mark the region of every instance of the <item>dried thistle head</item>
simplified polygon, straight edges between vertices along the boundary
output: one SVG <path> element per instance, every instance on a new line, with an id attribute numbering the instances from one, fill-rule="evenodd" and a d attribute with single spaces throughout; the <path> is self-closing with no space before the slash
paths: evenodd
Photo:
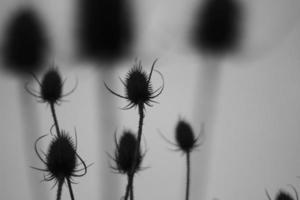
<path id="1" fill-rule="evenodd" d="M 180 151 L 184 153 L 189 153 L 191 152 L 204 143 L 204 126 L 202 125 L 200 134 L 196 137 L 195 136 L 192 128 L 190 124 L 184 120 L 180 119 L 177 124 L 175 128 L 175 139 L 176 143 L 173 142 L 168 139 L 161 133 L 160 134 L 164 140 L 170 144 L 175 147 L 174 151 Z"/>
<path id="2" fill-rule="evenodd" d="M 151 103 L 155 102 L 153 99 L 160 95 L 162 92 L 164 88 L 164 82 L 162 74 L 158 71 L 156 70 L 162 78 L 163 82 L 162 86 L 157 89 L 154 92 L 153 90 L 151 82 L 151 78 L 154 67 L 157 60 L 155 60 L 152 65 L 151 70 L 149 75 L 143 70 L 141 62 L 136 62 L 132 69 L 129 71 L 124 82 L 121 78 L 121 81 L 125 88 L 126 97 L 117 93 L 112 90 L 105 84 L 105 87 L 113 94 L 121 98 L 125 99 L 129 101 L 129 103 L 125 108 L 125 109 L 129 109 L 137 106 L 147 104 L 145 105 L 151 106 Z"/>
<path id="3" fill-rule="evenodd" d="M 201 144 L 197 144 L 198 138 L 195 137 L 194 133 L 190 124 L 185 121 L 181 119 L 177 124 L 176 128 L 175 129 L 175 137 L 178 148 L 182 151 L 186 153 L 190 152 L 195 148 L 199 146 Z"/>
<path id="4" fill-rule="evenodd" d="M 43 77 L 41 81 L 39 81 L 37 77 L 34 74 L 33 76 L 37 82 L 40 88 L 39 87 L 39 92 L 32 90 L 34 89 L 29 89 L 28 83 L 25 88 L 29 94 L 30 94 L 39 99 L 39 102 L 45 102 L 51 104 L 57 104 L 64 100 L 62 100 L 62 99 L 70 94 L 75 90 L 77 86 L 77 81 L 74 88 L 68 92 L 64 94 L 63 95 L 63 90 L 64 82 L 62 79 L 61 75 L 57 67 L 50 67 L 46 72 Z"/>
<path id="5" fill-rule="evenodd" d="M 175 131 L 175 136 L 177 144 L 180 149 L 185 152 L 190 152 L 195 146 L 197 141 L 195 137 L 192 129 L 190 125 L 186 122 L 182 120 L 180 120 L 177 124 Z"/>
<path id="6" fill-rule="evenodd" d="M 293 185 L 288 185 L 291 187 L 295 194 L 295 198 L 289 193 L 283 190 L 279 190 L 279 191 L 276 196 L 275 199 L 276 200 L 299 200 L 298 193 L 296 189 Z M 270 195 L 266 189 L 265 191 L 267 196 L 269 200 L 273 200 L 272 199 Z"/>
<path id="7" fill-rule="evenodd" d="M 45 135 L 38 138 L 35 143 L 35 151 L 38 157 L 43 163 L 45 165 L 45 169 L 43 169 L 32 167 L 35 169 L 49 173 L 44 178 L 45 181 L 55 180 L 55 183 L 62 181 L 66 179 L 70 180 L 74 177 L 79 177 L 84 176 L 87 172 L 87 167 L 85 163 L 82 159 L 77 152 L 77 144 L 74 144 L 71 138 L 66 132 L 62 131 L 62 133 L 58 136 L 54 136 L 51 142 L 47 152 L 45 155 L 45 158 L 42 157 L 38 150 L 37 144 Z M 76 169 L 80 165 L 84 167 L 80 169 Z M 83 171 L 81 174 L 77 173 Z M 77 163 L 79 159 L 80 163 Z"/>
<path id="8" fill-rule="evenodd" d="M 127 174 L 131 173 L 132 168 L 135 162 L 135 167 L 134 172 L 136 172 L 140 170 L 143 157 L 142 152 L 141 154 L 141 149 L 138 150 L 137 159 L 138 160 L 134 161 L 135 159 L 135 153 L 138 142 L 136 137 L 131 131 L 125 130 L 127 131 L 124 131 L 122 136 L 120 138 L 118 143 L 115 137 L 115 142 L 116 148 L 114 158 L 112 158 L 115 162 L 116 166 L 111 168 L 123 174 Z"/>
<path id="9" fill-rule="evenodd" d="M 62 97 L 63 82 L 61 76 L 59 72 L 56 68 L 50 68 L 44 76 L 41 83 L 40 93 L 42 98 L 45 102 L 54 103 L 58 102 Z"/>

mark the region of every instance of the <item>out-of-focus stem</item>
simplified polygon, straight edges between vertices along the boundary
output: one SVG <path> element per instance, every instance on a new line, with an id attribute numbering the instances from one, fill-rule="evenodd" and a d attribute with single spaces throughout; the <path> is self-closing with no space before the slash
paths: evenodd
<path id="1" fill-rule="evenodd" d="M 28 160 L 27 166 L 37 166 L 40 164 L 34 157 L 33 144 L 36 138 L 38 138 L 40 133 L 39 124 L 39 119 L 37 110 L 36 105 L 37 104 L 30 94 L 28 94 L 24 89 L 24 85 L 30 80 L 26 78 L 22 78 L 20 82 L 19 90 L 20 100 L 21 118 L 23 126 L 23 132 L 22 132 L 24 151 L 25 160 Z M 29 186 L 31 190 L 32 200 L 38 200 L 42 199 L 45 200 L 49 199 L 46 188 L 40 185 L 40 181 L 42 177 L 37 173 L 34 172 L 28 167 L 28 176 Z"/>
<path id="2" fill-rule="evenodd" d="M 206 194 L 209 171 L 210 167 L 211 152 L 211 148 L 213 140 L 213 134 L 212 132 L 214 115 L 219 88 L 221 68 L 220 63 L 221 65 L 220 59 L 211 57 L 212 58 L 205 58 L 202 65 L 199 68 L 199 75 L 197 80 L 198 82 L 196 86 L 194 106 L 193 123 L 196 125 L 205 124 L 205 142 L 201 150 L 201 154 L 195 154 L 194 161 L 191 165 L 192 168 L 200 169 L 193 173 L 193 178 L 194 186 L 197 186 L 197 190 L 193 189 L 193 186 L 191 186 L 191 194 L 193 197 L 193 199 L 201 199 L 206 198 Z"/>
<path id="3" fill-rule="evenodd" d="M 97 86 L 98 92 L 98 102 L 100 102 L 97 109 L 99 110 L 99 127 L 99 139 L 101 143 L 101 147 L 100 151 L 103 152 L 105 151 L 108 152 L 112 150 L 114 145 L 113 140 L 113 134 L 118 126 L 119 122 L 119 118 L 117 114 L 118 106 L 116 102 L 116 98 L 112 95 L 108 94 L 107 89 L 104 87 L 103 82 L 109 82 L 112 87 L 116 86 L 115 75 L 115 66 L 106 66 L 96 70 L 99 75 L 98 76 Z M 106 169 L 101 169 L 101 195 L 101 199 L 119 199 L 119 195 L 120 185 L 121 182 L 119 177 L 115 175 L 105 168 Z M 106 166 L 107 163 L 104 162 L 102 166 Z"/>

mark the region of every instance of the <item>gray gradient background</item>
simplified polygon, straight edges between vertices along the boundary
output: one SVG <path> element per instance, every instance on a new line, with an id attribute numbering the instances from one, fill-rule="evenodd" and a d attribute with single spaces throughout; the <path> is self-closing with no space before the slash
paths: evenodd
<path id="1" fill-rule="evenodd" d="M 138 34 L 135 48 L 136 56 L 141 59 L 148 70 L 154 59 L 158 58 L 157 68 L 165 76 L 165 90 L 153 108 L 147 108 L 144 129 L 144 134 L 148 149 L 143 165 L 149 168 L 137 174 L 135 185 L 136 199 L 167 199 L 178 200 L 184 198 L 185 170 L 183 155 L 168 150 L 168 144 L 158 135 L 158 129 L 168 138 L 173 139 L 174 127 L 180 115 L 191 122 L 196 133 L 200 133 L 201 123 L 205 123 L 206 143 L 192 155 L 192 192 L 191 199 L 212 199 L 217 198 L 221 200 L 242 199 L 266 199 L 265 188 L 274 196 L 279 188 L 289 189 L 286 184 L 293 184 L 300 192 L 300 181 L 297 177 L 300 173 L 300 54 L 300 2 L 296 0 L 243 0 L 247 12 L 244 27 L 245 35 L 242 48 L 237 55 L 232 55 L 209 67 L 207 60 L 191 49 L 187 42 L 194 10 L 201 1 L 191 0 L 133 0 L 136 10 L 138 26 Z M 81 182 L 73 188 L 77 199 L 118 199 L 123 195 L 126 178 L 110 173 L 108 158 L 105 152 L 113 152 L 112 142 L 115 129 L 119 135 L 124 128 L 137 129 L 137 110 L 123 111 L 118 108 L 126 103 L 110 95 L 101 84 L 105 81 L 118 91 L 123 92 L 118 76 L 123 77 L 133 64 L 133 58 L 122 61 L 114 71 L 96 70 L 91 63 L 75 63 L 72 33 L 74 5 L 72 1 L 47 0 L 0 0 L 0 38 L 6 19 L 13 10 L 23 3 L 34 5 L 47 23 L 54 48 L 50 59 L 54 59 L 67 79 L 66 88 L 71 89 L 77 77 L 79 81 L 78 89 L 67 98 L 70 102 L 63 103 L 57 110 L 61 127 L 73 134 L 75 126 L 78 133 L 78 151 L 87 163 L 94 163 L 85 177 L 75 180 Z M 55 199 L 56 189 L 51 190 L 52 183 L 39 183 L 43 177 L 41 173 L 31 169 L 30 166 L 43 167 L 34 154 L 33 143 L 38 136 L 48 133 L 52 123 L 49 106 L 36 103 L 34 98 L 27 94 L 23 88 L 24 82 L 4 73 L 0 73 L 0 199 L 15 200 Z M 155 88 L 161 84 L 159 76 L 154 76 L 153 81 Z M 62 199 L 70 199 L 65 186 Z M 46 151 L 47 139 L 42 147 Z"/>

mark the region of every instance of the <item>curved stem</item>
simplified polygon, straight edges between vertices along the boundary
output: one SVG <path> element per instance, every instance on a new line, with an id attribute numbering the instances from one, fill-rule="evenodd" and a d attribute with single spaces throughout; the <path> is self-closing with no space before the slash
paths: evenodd
<path id="1" fill-rule="evenodd" d="M 132 197 L 133 195 L 133 181 L 136 167 L 138 158 L 138 155 L 140 147 L 142 132 L 143 123 L 144 117 L 144 105 L 143 103 L 139 103 L 138 105 L 139 117 L 138 135 L 137 140 L 137 145 L 135 150 L 134 159 L 135 157 L 131 170 L 129 174 L 128 180 L 128 184 L 126 190 L 125 196 L 125 200 L 128 200 L 128 197 L 131 190 L 132 192 Z"/>
<path id="2" fill-rule="evenodd" d="M 74 195 L 72 188 L 71 182 L 70 179 L 67 179 L 67 182 L 70 194 L 71 198 L 71 200 L 75 200 Z"/>
<path id="3" fill-rule="evenodd" d="M 185 200 L 189 200 L 189 196 L 190 182 L 190 152 L 187 152 L 186 157 L 187 170 L 186 173 L 186 195 Z"/>
<path id="4" fill-rule="evenodd" d="M 60 136 L 60 131 L 57 118 L 55 110 L 54 103 L 50 103 L 51 112 L 53 117 L 54 122 L 57 134 L 57 136 Z"/>
<path id="5" fill-rule="evenodd" d="M 62 191 L 62 187 L 64 182 L 64 179 L 62 179 L 58 181 L 58 183 L 57 196 L 56 200 L 60 200 L 61 198 Z"/>

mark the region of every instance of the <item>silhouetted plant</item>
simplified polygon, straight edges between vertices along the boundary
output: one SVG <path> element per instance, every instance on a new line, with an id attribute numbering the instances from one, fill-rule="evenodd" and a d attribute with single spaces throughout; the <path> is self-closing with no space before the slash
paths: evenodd
<path id="1" fill-rule="evenodd" d="M 129 182 L 131 174 L 131 170 L 134 169 L 134 173 L 136 173 L 141 169 L 141 165 L 144 154 L 141 153 L 141 148 L 138 149 L 137 159 L 135 162 L 135 151 L 137 147 L 138 142 L 136 136 L 130 131 L 126 130 L 126 132 L 125 130 L 117 143 L 116 135 L 115 138 L 115 143 L 116 147 L 114 157 L 113 157 L 109 155 L 111 159 L 113 159 L 115 163 L 115 166 L 111 166 L 112 169 L 121 174 L 123 174 L 127 175 L 128 180 L 128 184 Z M 130 189 L 130 199 L 132 200 L 134 196 L 133 187 L 133 182 L 131 187 L 132 188 L 126 188 L 126 192 L 129 189 Z M 129 184 L 126 186 L 129 187 Z"/>
<path id="2" fill-rule="evenodd" d="M 24 74 L 25 73 L 35 73 L 41 70 L 46 56 L 47 49 L 49 48 L 49 44 L 47 36 L 42 23 L 37 14 L 31 7 L 27 6 L 22 8 L 14 13 L 6 28 L 4 41 L 2 49 L 3 56 L 3 60 L 6 67 L 15 72 Z"/>
<path id="3" fill-rule="evenodd" d="M 189 200 L 190 186 L 190 153 L 196 149 L 198 147 L 203 144 L 204 140 L 200 141 L 199 140 L 202 135 L 203 137 L 203 129 L 197 137 L 195 137 L 194 133 L 190 124 L 184 120 L 180 119 L 177 124 L 175 130 L 175 137 L 176 143 L 174 143 L 169 140 L 162 134 L 161 135 L 165 141 L 177 148 L 173 150 L 177 151 L 181 151 L 184 154 L 186 155 L 186 163 L 187 167 L 186 174 L 186 191 L 185 200 Z"/>
<path id="4" fill-rule="evenodd" d="M 151 82 L 151 79 L 155 64 L 158 60 L 155 60 L 152 65 L 149 75 L 144 71 L 143 72 L 141 61 L 137 64 L 137 60 L 133 68 L 129 72 L 124 82 L 121 78 L 121 81 L 125 88 L 126 97 L 115 92 L 111 89 L 104 83 L 106 88 L 113 94 L 121 98 L 126 99 L 130 103 L 123 109 L 130 109 L 134 107 L 138 107 L 139 119 L 137 142 L 134 157 L 135 159 L 129 174 L 129 179 L 127 189 L 126 188 L 125 200 L 127 200 L 131 189 L 132 189 L 133 182 L 135 171 L 136 166 L 138 161 L 138 154 L 140 146 L 144 116 L 145 105 L 151 106 L 155 102 L 153 99 L 159 96 L 162 92 L 164 88 L 164 82 L 162 74 L 159 71 L 155 70 L 161 77 L 163 81 L 163 85 L 157 89 L 153 91 Z"/>
<path id="5" fill-rule="evenodd" d="M 57 196 L 57 200 L 61 200 L 62 186 L 66 180 L 68 186 L 71 198 L 73 200 L 75 199 L 74 196 L 71 184 L 73 183 L 72 180 L 73 177 L 79 177 L 84 176 L 87 172 L 87 167 L 85 163 L 82 158 L 78 155 L 77 150 L 77 140 L 75 145 L 71 138 L 66 132 L 62 131 L 60 135 L 54 136 L 51 142 L 47 153 L 44 159 L 38 151 L 37 145 L 40 140 L 46 136 L 46 135 L 39 137 L 35 142 L 35 151 L 38 157 L 42 162 L 45 165 L 45 169 L 33 167 L 32 168 L 48 173 L 47 176 L 44 176 L 44 181 L 50 181 L 54 180 L 54 186 L 58 184 Z M 78 169 L 77 168 L 80 164 L 82 164 L 84 168 Z M 81 170 L 83 172 L 80 174 Z M 79 164 L 78 159 L 80 162 Z"/>
<path id="6" fill-rule="evenodd" d="M 59 72 L 57 68 L 53 67 L 49 69 L 48 70 L 44 75 L 41 82 L 38 79 L 34 74 L 33 76 L 37 82 L 40 88 L 40 91 L 34 91 L 33 89 L 29 89 L 28 83 L 25 88 L 28 92 L 29 93 L 35 97 L 38 98 L 38 101 L 44 103 L 48 103 L 50 106 L 52 115 L 56 129 L 57 135 L 60 135 L 60 131 L 55 109 L 55 105 L 58 104 L 63 101 L 62 97 L 63 98 L 74 92 L 77 86 L 77 83 L 76 85 L 72 90 L 64 94 L 63 93 L 63 89 L 64 81 L 63 81 Z"/>
<path id="7" fill-rule="evenodd" d="M 276 196 L 275 199 L 276 200 L 299 200 L 298 192 L 297 191 L 295 187 L 291 185 L 288 185 L 291 187 L 295 194 L 295 198 L 293 197 L 292 196 L 292 195 L 285 191 L 281 190 L 280 189 Z M 269 200 L 273 200 L 272 199 L 268 191 L 266 189 L 265 191 L 267 196 Z"/>
<path id="8" fill-rule="evenodd" d="M 49 147 L 47 154 L 43 153 L 45 157 L 44 159 L 38 151 L 37 144 L 45 135 L 38 138 L 35 142 L 35 151 L 39 159 L 42 161 L 46 168 L 42 169 L 34 167 L 32 168 L 48 173 L 48 176 L 44 177 L 44 181 L 49 181 L 56 180 L 54 185 L 58 184 L 57 196 L 57 200 L 60 200 L 61 197 L 62 187 L 66 180 L 68 186 L 71 198 L 73 200 L 75 200 L 71 184 L 72 182 L 72 177 L 79 177 L 84 176 L 87 172 L 87 167 L 85 163 L 82 158 L 78 155 L 77 150 L 77 137 L 75 144 L 73 142 L 70 136 L 65 132 L 60 130 L 55 110 L 55 104 L 59 104 L 62 100 L 62 98 L 70 94 L 75 90 L 77 85 L 69 92 L 63 95 L 63 87 L 64 83 L 59 72 L 57 68 L 51 67 L 45 74 L 40 82 L 37 77 L 33 73 L 33 76 L 39 85 L 41 91 L 37 91 L 28 88 L 28 83 L 25 88 L 32 95 L 37 98 L 39 102 L 46 103 L 50 105 L 56 131 L 56 135 L 52 140 Z M 83 165 L 83 168 L 77 169 L 78 165 Z M 80 172 L 83 171 L 83 173 L 79 174 Z M 77 163 L 79 159 L 80 163 Z M 52 133 L 50 129 L 51 135 Z"/>

